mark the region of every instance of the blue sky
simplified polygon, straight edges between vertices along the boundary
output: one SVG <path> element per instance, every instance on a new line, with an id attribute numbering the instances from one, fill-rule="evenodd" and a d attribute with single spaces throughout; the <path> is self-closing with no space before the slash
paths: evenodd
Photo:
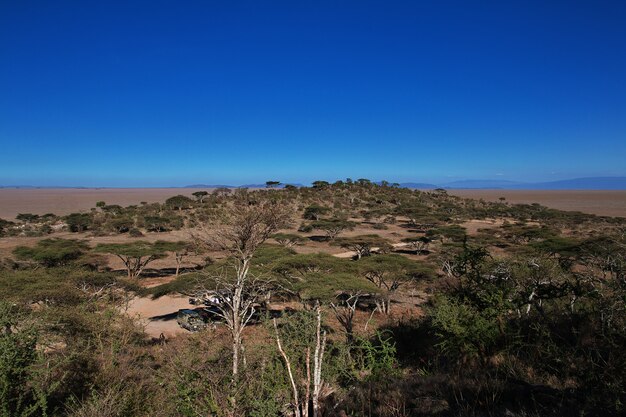
<path id="1" fill-rule="evenodd" d="M 0 184 L 115 186 L 163 186 L 196 183 L 251 183 L 274 179 L 297 182 L 344 177 L 435 182 L 474 178 L 538 181 L 587 176 L 626 176 L 626 1 L 366 1 L 144 1 L 0 1 Z"/>

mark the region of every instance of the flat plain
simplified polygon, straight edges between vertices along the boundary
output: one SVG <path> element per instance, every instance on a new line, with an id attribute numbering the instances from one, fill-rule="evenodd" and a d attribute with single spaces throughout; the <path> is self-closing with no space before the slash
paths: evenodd
<path id="1" fill-rule="evenodd" d="M 125 206 L 137 204 L 144 201 L 149 203 L 164 202 L 167 198 L 179 194 L 190 196 L 200 189 L 188 188 L 65 188 L 61 189 L 43 188 L 5 188 L 0 190 L 0 218 L 11 220 L 19 213 L 68 215 L 73 212 L 85 212 L 93 208 L 98 201 Z M 538 203 L 554 209 L 577 211 L 605 216 L 626 217 L 626 190 L 614 191 L 580 190 L 513 190 L 491 189 L 464 189 L 462 190 L 448 190 L 449 194 L 466 198 L 483 199 L 487 201 L 498 201 L 502 196 L 511 204 L 523 203 L 527 204 Z"/>
<path id="2" fill-rule="evenodd" d="M 537 203 L 551 208 L 568 211 L 577 211 L 604 216 L 626 217 L 626 190 L 514 190 L 492 189 L 464 189 L 462 190 L 448 190 L 449 194 L 466 198 L 479 199 L 496 202 L 503 196 L 506 202 L 513 204 L 528 204 Z"/>
<path id="3" fill-rule="evenodd" d="M 2 188 L 0 192 L 0 218 L 11 220 L 19 213 L 30 213 L 42 215 L 48 213 L 59 215 L 65 215 L 75 212 L 85 212 L 95 207 L 96 202 L 103 201 L 110 205 L 115 204 L 125 207 L 129 205 L 137 205 L 144 201 L 148 203 L 163 202 L 168 198 L 178 194 L 182 194 L 191 197 L 192 193 L 199 190 L 191 188 Z M 208 191 L 212 189 L 202 189 Z"/>

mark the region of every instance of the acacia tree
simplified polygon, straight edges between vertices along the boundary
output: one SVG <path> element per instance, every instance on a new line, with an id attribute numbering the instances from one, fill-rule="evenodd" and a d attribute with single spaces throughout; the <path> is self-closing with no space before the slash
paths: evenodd
<path id="1" fill-rule="evenodd" d="M 180 272 L 181 265 L 185 257 L 195 252 L 197 247 L 189 242 L 181 241 L 173 242 L 161 241 L 157 241 L 154 245 L 155 247 L 164 252 L 171 252 L 174 254 L 176 263 L 176 269 L 175 276 L 178 277 Z"/>
<path id="2" fill-rule="evenodd" d="M 276 319 L 273 319 L 275 338 L 279 352 L 284 361 L 291 387 L 293 400 L 291 405 L 294 417 L 309 417 L 309 403 L 312 403 L 314 417 L 320 416 L 320 401 L 324 382 L 322 378 L 322 369 L 326 344 L 326 331 L 322 329 L 321 307 L 318 301 L 315 306 L 315 337 L 311 333 L 311 324 L 305 322 L 303 326 L 299 326 L 292 320 L 283 327 L 283 333 L 286 333 L 283 342 Z M 313 343 L 313 367 L 311 375 L 311 352 Z M 297 369 L 296 365 L 300 365 L 303 369 Z M 292 327 L 286 330 L 285 327 Z M 287 348 L 285 344 L 292 348 Z"/>
<path id="3" fill-rule="evenodd" d="M 359 274 L 385 292 L 378 301 L 378 309 L 385 314 L 390 314 L 390 302 L 391 294 L 395 292 L 401 285 L 412 279 L 428 276 L 432 272 L 415 262 L 400 255 L 394 254 L 374 256 L 364 259 L 357 264 Z"/>
<path id="4" fill-rule="evenodd" d="M 430 209 L 423 205 L 412 205 L 408 206 L 402 205 L 396 208 L 396 214 L 403 216 L 408 218 L 409 225 L 415 227 L 419 225 L 422 221 L 430 216 Z"/>
<path id="5" fill-rule="evenodd" d="M 445 243 L 446 239 L 455 242 L 463 242 L 467 237 L 467 231 L 464 227 L 454 224 L 447 226 L 442 226 L 435 229 L 432 229 L 427 232 L 427 237 L 434 239 L 440 239 L 442 243 Z"/>
<path id="6" fill-rule="evenodd" d="M 33 223 L 39 220 L 40 216 L 36 214 L 26 213 L 19 213 L 16 217 L 17 220 L 22 221 L 26 223 Z"/>
<path id="7" fill-rule="evenodd" d="M 183 195 L 179 195 L 168 198 L 164 203 L 168 207 L 181 211 L 188 208 L 192 206 L 193 200 Z"/>
<path id="8" fill-rule="evenodd" d="M 89 229 L 92 225 L 92 218 L 89 214 L 85 213 L 73 213 L 65 217 L 68 228 L 71 232 L 82 232 Z"/>
<path id="9" fill-rule="evenodd" d="M 315 221 L 319 220 L 321 216 L 327 213 L 331 210 L 329 207 L 325 207 L 317 204 L 313 204 L 307 207 L 306 207 L 303 214 L 303 218 L 309 220 L 315 220 Z"/>
<path id="10" fill-rule="evenodd" d="M 239 199 L 225 216 L 223 223 L 212 229 L 204 227 L 202 231 L 194 236 L 198 241 L 207 247 L 224 251 L 231 256 L 234 277 L 225 270 L 223 276 L 215 277 L 216 283 L 215 293 L 218 301 L 215 305 L 230 332 L 232 341 L 232 369 L 233 379 L 237 378 L 239 372 L 240 354 L 243 344 L 242 333 L 250 321 L 255 311 L 254 306 L 263 288 L 263 282 L 257 277 L 250 277 L 249 273 L 251 260 L 259 247 L 278 230 L 287 226 L 291 220 L 292 208 L 269 201 L 263 201 L 252 204 L 244 199 Z"/>
<path id="11" fill-rule="evenodd" d="M 297 245 L 301 244 L 306 240 L 302 236 L 295 234 L 280 233 L 272 235 L 272 238 L 278 242 L 282 247 L 290 248 Z"/>
<path id="12" fill-rule="evenodd" d="M 337 246 L 338 246 L 355 252 L 358 260 L 365 256 L 369 256 L 374 249 L 384 252 L 390 250 L 392 247 L 387 239 L 381 237 L 375 234 L 370 234 L 366 235 L 361 235 L 352 237 L 338 238 L 331 244 Z"/>
<path id="13" fill-rule="evenodd" d="M 206 191 L 197 191 L 191 194 L 196 198 L 197 202 L 202 203 L 203 203 L 204 198 L 208 195 L 208 192 Z"/>
<path id="14" fill-rule="evenodd" d="M 88 249 L 88 245 L 86 241 L 78 240 L 71 240 L 56 238 L 51 239 L 45 239 L 38 242 L 35 247 L 18 246 L 13 250 L 13 254 L 19 259 L 33 261 L 46 267 L 50 267 L 67 265 L 82 256 Z"/>
<path id="15" fill-rule="evenodd" d="M 341 297 L 339 297 L 339 302 L 330 302 L 330 306 L 334 313 L 336 318 L 343 328 L 346 334 L 347 343 L 350 344 L 354 341 L 354 318 L 361 293 L 360 291 L 355 291 L 357 292 L 348 293 Z"/>
<path id="16" fill-rule="evenodd" d="M 326 188 L 330 185 L 329 182 L 321 180 L 317 180 L 319 181 L 314 181 L 312 184 L 312 188 L 323 189 L 321 188 Z"/>
<path id="17" fill-rule="evenodd" d="M 336 238 L 340 233 L 346 230 L 351 230 L 355 227 L 355 223 L 344 219 L 334 218 L 332 219 L 319 220 L 312 223 L 311 226 L 315 229 L 324 231 L 328 240 L 332 240 Z"/>
<path id="18" fill-rule="evenodd" d="M 271 189 L 276 188 L 281 185 L 281 182 L 279 181 L 266 181 L 266 188 L 267 188 Z"/>
<path id="19" fill-rule="evenodd" d="M 428 247 L 431 242 L 431 238 L 424 236 L 418 237 L 411 237 L 403 239 L 402 240 L 406 245 L 409 248 L 414 251 L 418 255 L 428 250 Z"/>
<path id="20" fill-rule="evenodd" d="M 129 279 L 135 279 L 139 277 L 148 264 L 158 259 L 162 259 L 165 255 L 165 251 L 157 245 L 143 241 L 136 241 L 136 242 L 120 244 L 99 244 L 95 249 L 96 252 L 112 254 L 119 258 L 125 266 L 127 271 L 127 275 Z"/>

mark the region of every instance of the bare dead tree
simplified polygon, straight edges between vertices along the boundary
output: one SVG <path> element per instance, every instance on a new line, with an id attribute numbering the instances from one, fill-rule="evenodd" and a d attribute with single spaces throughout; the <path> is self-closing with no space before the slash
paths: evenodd
<path id="1" fill-rule="evenodd" d="M 321 332 L 321 309 L 318 302 L 316 306 L 317 319 L 316 334 L 316 344 L 314 354 L 313 385 L 313 394 L 312 398 L 313 408 L 313 413 L 314 417 L 319 417 L 320 413 L 320 397 L 322 392 L 323 384 L 321 376 L 322 366 L 326 343 L 326 331 Z"/>
<path id="2" fill-rule="evenodd" d="M 348 294 L 348 298 L 337 303 L 331 302 L 330 305 L 337 319 L 344 329 L 346 336 L 347 343 L 352 343 L 354 338 L 353 334 L 354 332 L 353 323 L 357 305 L 361 294 L 359 292 L 351 294 Z"/>
<path id="3" fill-rule="evenodd" d="M 300 405 L 298 392 L 298 388 L 295 381 L 291 365 L 291 361 L 286 353 L 283 348 L 280 338 L 277 324 L 276 319 L 273 319 L 273 323 L 275 331 L 277 346 L 279 351 L 285 362 L 286 367 L 292 389 L 293 399 L 294 417 L 301 417 L 300 409 Z M 307 385 L 309 385 L 309 381 L 307 381 Z M 308 413 L 304 415 L 308 417 Z"/>
<path id="4" fill-rule="evenodd" d="M 310 361 L 311 353 L 311 346 L 307 346 L 304 351 L 305 361 L 304 365 L 305 369 L 305 377 L 299 388 L 296 380 L 294 368 L 294 363 L 284 349 L 276 319 L 273 319 L 276 343 L 280 354 L 284 361 L 292 390 L 292 394 L 293 400 L 292 404 L 294 417 L 309 417 L 309 404 L 312 404 L 313 414 L 316 417 L 320 417 L 320 400 L 324 395 L 329 395 L 328 391 L 324 391 L 325 385 L 321 375 L 326 344 L 326 332 L 322 330 L 321 321 L 321 308 L 319 302 L 316 302 L 315 309 L 316 313 L 315 342 L 313 357 L 313 367 L 311 375 L 311 365 Z M 300 402 L 300 394 L 303 389 L 304 393 L 304 399 Z M 311 393 L 311 385 L 313 389 Z"/>
<path id="5" fill-rule="evenodd" d="M 215 293 L 218 301 L 217 306 L 231 334 L 232 340 L 232 374 L 235 379 L 239 372 L 240 354 L 243 345 L 242 338 L 242 332 L 249 323 L 254 314 L 257 300 L 264 287 L 259 277 L 249 277 L 250 263 L 259 246 L 280 229 L 286 227 L 290 222 L 292 211 L 291 207 L 274 203 L 269 201 L 261 201 L 253 204 L 243 198 L 235 200 L 234 205 L 225 216 L 223 223 L 212 227 L 206 226 L 193 236 L 195 240 L 210 249 L 226 251 L 233 261 L 234 277 L 228 277 L 228 271 L 218 278 Z"/>

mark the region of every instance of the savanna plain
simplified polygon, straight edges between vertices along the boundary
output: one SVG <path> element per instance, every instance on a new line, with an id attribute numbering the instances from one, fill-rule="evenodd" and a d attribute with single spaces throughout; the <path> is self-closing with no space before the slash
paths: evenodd
<path id="1" fill-rule="evenodd" d="M 0 189 L 0 415 L 5 416 L 489 416 L 625 415 L 626 403 L 626 191 L 411 190 L 361 179 L 334 182 L 316 181 L 313 186 L 255 189 Z"/>

